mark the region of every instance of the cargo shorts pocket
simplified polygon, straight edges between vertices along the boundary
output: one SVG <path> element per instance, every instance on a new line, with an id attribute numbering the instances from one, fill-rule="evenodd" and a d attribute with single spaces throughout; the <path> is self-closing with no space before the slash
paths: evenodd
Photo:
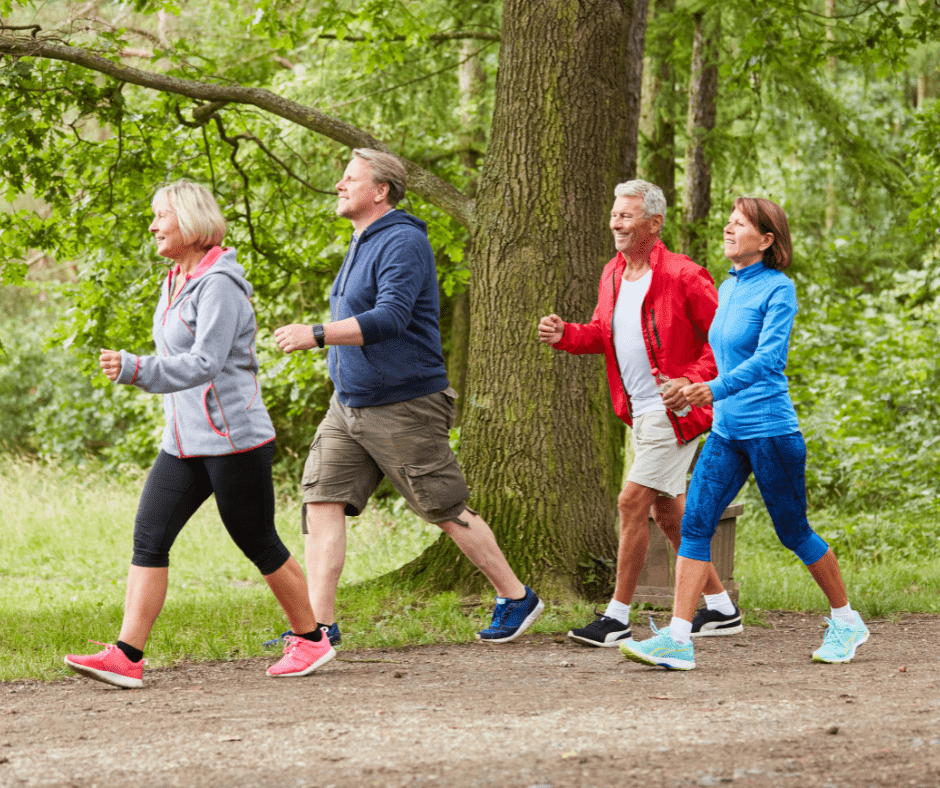
<path id="1" fill-rule="evenodd" d="M 305 490 L 316 485 L 320 479 L 321 463 L 321 440 L 320 436 L 316 436 L 310 447 L 303 469 L 301 484 L 302 489 Z"/>
<path id="2" fill-rule="evenodd" d="M 447 511 L 456 505 L 466 501 L 469 496 L 469 490 L 462 472 L 456 458 L 451 451 L 431 461 L 421 464 L 404 465 L 404 470 L 411 493 L 412 504 L 422 514 L 430 514 Z"/>

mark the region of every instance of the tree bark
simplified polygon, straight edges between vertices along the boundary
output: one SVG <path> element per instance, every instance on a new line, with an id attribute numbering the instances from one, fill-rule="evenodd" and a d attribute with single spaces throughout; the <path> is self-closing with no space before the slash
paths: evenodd
<path id="1" fill-rule="evenodd" d="M 711 170 L 710 155 L 707 149 L 707 137 L 714 128 L 717 114 L 718 49 L 720 26 L 720 8 L 716 6 L 712 9 L 694 14 L 695 27 L 689 91 L 688 128 L 689 143 L 686 152 L 682 243 L 683 251 L 694 260 L 705 261 L 707 246 L 705 225 L 711 208 Z"/>
<path id="2" fill-rule="evenodd" d="M 507 0 L 504 6 L 500 66 L 493 124 L 476 204 L 474 289 L 471 304 L 470 381 L 461 440 L 461 456 L 472 493 L 470 504 L 488 520 L 518 576 L 545 595 L 569 598 L 583 591 L 578 564 L 616 555 L 615 498 L 620 482 L 619 451 L 622 431 L 614 424 L 601 356 L 574 357 L 538 343 L 536 329 L 539 318 L 554 311 L 569 321 L 587 322 L 593 312 L 600 272 L 612 253 L 607 222 L 614 186 L 622 174 L 630 120 L 622 97 L 638 86 L 629 84 L 627 58 L 634 5 L 600 0 Z M 433 586 L 478 591 L 486 587 L 481 577 L 447 540 L 441 539 L 405 570 Z"/>
<path id="3" fill-rule="evenodd" d="M 657 33 L 648 39 L 643 76 L 643 96 L 640 123 L 640 133 L 643 140 L 640 173 L 641 177 L 659 186 L 663 191 L 668 206 L 673 207 L 676 203 L 675 162 L 676 158 L 675 139 L 675 123 L 676 111 L 673 87 L 674 81 L 671 60 L 674 30 L 657 25 Z M 672 14 L 675 9 L 675 0 L 653 0 L 650 5 L 649 14 L 653 20 Z"/>
<path id="4" fill-rule="evenodd" d="M 458 114 L 463 132 L 460 137 L 461 161 L 470 177 L 464 193 L 472 199 L 476 197 L 479 183 L 476 175 L 486 144 L 486 132 L 479 122 L 478 103 L 483 96 L 486 84 L 485 73 L 478 58 L 470 56 L 474 47 L 467 41 L 462 48 L 462 61 L 458 73 L 461 103 Z M 466 383 L 468 370 L 470 326 L 470 302 L 473 283 L 472 277 L 466 289 L 454 297 L 451 302 L 450 339 L 450 353 L 448 359 L 448 376 L 452 386 L 460 395 L 456 403 L 456 426 L 462 425 L 467 391 Z M 465 258 L 472 265 L 474 252 L 472 242 L 468 242 L 465 252 Z"/>

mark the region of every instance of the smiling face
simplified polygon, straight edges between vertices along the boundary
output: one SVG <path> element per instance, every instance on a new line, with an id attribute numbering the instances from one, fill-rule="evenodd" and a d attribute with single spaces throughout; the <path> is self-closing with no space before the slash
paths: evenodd
<path id="1" fill-rule="evenodd" d="M 736 270 L 758 262 L 762 260 L 764 251 L 773 244 L 774 236 L 771 232 L 762 234 L 741 210 L 734 209 L 724 230 L 724 253 L 726 257 L 734 262 Z"/>
<path id="2" fill-rule="evenodd" d="M 343 177 L 336 185 L 338 196 L 336 212 L 339 216 L 350 219 L 357 230 L 361 229 L 385 213 L 391 207 L 387 201 L 389 187 L 387 183 L 377 184 L 373 182 L 371 164 L 355 155 L 345 169 Z"/>
<path id="3" fill-rule="evenodd" d="M 647 259 L 652 248 L 658 239 L 663 220 L 661 216 L 644 217 L 643 198 L 637 196 L 623 196 L 616 199 L 611 210 L 610 225 L 616 249 L 627 257 L 635 259 Z"/>
<path id="4" fill-rule="evenodd" d="M 176 213 L 173 209 L 168 197 L 162 196 L 154 205 L 155 217 L 148 230 L 153 234 L 157 244 L 157 253 L 161 256 L 178 262 L 185 257 L 193 252 L 195 245 L 190 242 L 186 242 L 180 229 Z"/>

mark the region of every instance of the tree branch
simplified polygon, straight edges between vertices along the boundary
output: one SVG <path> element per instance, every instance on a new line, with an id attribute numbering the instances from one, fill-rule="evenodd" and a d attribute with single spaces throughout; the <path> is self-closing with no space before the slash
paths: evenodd
<path id="1" fill-rule="evenodd" d="M 454 32 L 432 34 L 427 37 L 427 41 L 434 42 L 468 40 L 477 40 L 498 42 L 502 39 L 499 33 L 489 33 L 469 31 L 452 31 Z M 352 42 L 401 41 L 407 40 L 406 35 L 369 37 L 360 35 L 340 35 L 323 33 L 315 36 L 320 39 L 335 40 Z"/>
<path id="2" fill-rule="evenodd" d="M 394 153 L 390 148 L 359 128 L 312 108 L 284 98 L 268 90 L 234 85 L 214 84 L 159 74 L 131 67 L 78 47 L 55 43 L 39 38 L 27 39 L 0 34 L 0 53 L 17 57 L 37 57 L 70 63 L 141 87 L 209 102 L 229 102 L 250 105 L 290 121 L 348 147 L 368 147 Z M 406 159 L 401 159 L 407 171 L 409 190 L 434 205 L 465 227 L 472 227 L 474 219 L 474 203 L 452 185 Z"/>

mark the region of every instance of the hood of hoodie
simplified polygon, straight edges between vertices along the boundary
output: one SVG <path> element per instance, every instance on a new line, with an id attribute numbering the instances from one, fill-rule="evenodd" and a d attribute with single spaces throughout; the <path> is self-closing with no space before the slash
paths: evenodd
<path id="1" fill-rule="evenodd" d="M 214 246 L 204 257 L 192 273 L 186 275 L 186 283 L 183 288 L 189 287 L 192 282 L 196 284 L 212 276 L 227 276 L 250 298 L 253 292 L 252 286 L 245 277 L 245 269 L 237 260 L 236 250 L 231 247 L 224 247 Z M 176 276 L 180 274 L 180 266 L 178 265 L 169 271 L 167 283 L 168 287 Z"/>
<path id="2" fill-rule="evenodd" d="M 427 224 L 420 219 L 410 214 L 403 210 L 393 209 L 372 223 L 358 235 L 358 241 L 361 242 L 365 239 L 391 226 L 404 224 L 408 224 L 414 226 L 427 236 Z"/>

